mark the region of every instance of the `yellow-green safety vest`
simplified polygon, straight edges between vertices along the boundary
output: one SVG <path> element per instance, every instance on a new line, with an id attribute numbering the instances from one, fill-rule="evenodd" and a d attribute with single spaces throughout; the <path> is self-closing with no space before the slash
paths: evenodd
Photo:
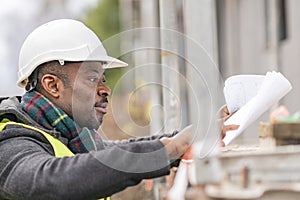
<path id="1" fill-rule="evenodd" d="M 0 123 L 0 130 L 1 132 L 4 128 L 5 130 L 6 125 L 19 125 L 25 128 L 36 131 L 42 134 L 48 141 L 51 145 L 54 151 L 55 157 L 60 157 L 58 158 L 69 156 L 74 156 L 74 154 L 69 150 L 67 146 L 66 146 L 60 141 L 56 138 L 47 133 L 46 132 L 32 126 L 31 126 L 21 123 L 14 122 L 7 119 L 3 119 Z M 110 197 L 106 197 L 99 200 L 110 200 Z"/>

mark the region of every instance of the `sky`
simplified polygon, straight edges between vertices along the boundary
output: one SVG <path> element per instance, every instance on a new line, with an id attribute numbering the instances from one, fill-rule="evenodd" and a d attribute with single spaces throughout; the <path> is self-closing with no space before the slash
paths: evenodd
<path id="1" fill-rule="evenodd" d="M 22 95 L 25 91 L 16 85 L 17 77 L 18 63 L 19 51 L 23 42 L 28 34 L 36 27 L 46 22 L 54 19 L 63 18 L 81 19 L 85 17 L 86 12 L 98 3 L 99 0 L 25 0 L 0 0 L 0 43 L 0 97 L 12 96 L 17 95 Z"/>

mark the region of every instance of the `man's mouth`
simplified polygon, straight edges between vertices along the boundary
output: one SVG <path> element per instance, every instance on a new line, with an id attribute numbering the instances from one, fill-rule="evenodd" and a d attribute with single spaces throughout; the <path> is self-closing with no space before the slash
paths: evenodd
<path id="1" fill-rule="evenodd" d="M 107 112 L 107 104 L 109 103 L 105 102 L 102 102 L 104 103 L 97 102 L 95 105 L 95 110 L 104 114 L 108 113 Z"/>

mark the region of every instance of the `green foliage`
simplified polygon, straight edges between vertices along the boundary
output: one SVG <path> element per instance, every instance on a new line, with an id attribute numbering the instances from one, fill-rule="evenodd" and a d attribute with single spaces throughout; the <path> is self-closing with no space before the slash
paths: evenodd
<path id="1" fill-rule="evenodd" d="M 108 55 L 119 58 L 120 54 L 120 40 L 114 40 L 108 39 L 111 37 L 120 32 L 119 8 L 118 0 L 100 0 L 97 6 L 89 12 L 86 18 L 85 23 L 88 27 L 92 29 L 102 41 L 107 51 Z M 122 74 L 122 69 L 110 69 L 106 71 L 107 83 L 112 89 L 114 86 Z M 104 42 L 108 40 L 110 42 Z"/>
<path id="2" fill-rule="evenodd" d="M 119 14 L 119 7 L 118 0 L 100 0 L 98 4 L 94 9 L 89 12 L 87 16 L 86 23 L 93 31 L 95 31 L 101 40 L 104 40 L 110 37 L 115 34 L 119 33 L 120 29 Z"/>

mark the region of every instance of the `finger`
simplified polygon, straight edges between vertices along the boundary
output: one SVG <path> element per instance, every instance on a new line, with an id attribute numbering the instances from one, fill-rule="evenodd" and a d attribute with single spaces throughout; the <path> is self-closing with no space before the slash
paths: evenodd
<path id="1" fill-rule="evenodd" d="M 239 125 L 229 125 L 225 126 L 222 126 L 221 135 L 221 139 L 224 139 L 225 135 L 226 137 L 226 132 L 229 131 L 237 130 L 239 127 Z"/>
<path id="2" fill-rule="evenodd" d="M 221 119 L 222 118 L 223 118 L 229 115 L 230 114 L 228 109 L 226 105 L 222 106 L 218 112 Z"/>
<path id="3" fill-rule="evenodd" d="M 225 135 L 226 137 L 226 132 L 224 132 L 222 131 L 221 135 L 221 139 L 224 139 Z"/>
<path id="4" fill-rule="evenodd" d="M 230 131 L 235 130 L 239 128 L 239 125 L 226 125 L 225 128 L 226 133 L 228 131 Z"/>
<path id="5" fill-rule="evenodd" d="M 227 115 L 231 114 L 230 113 L 227 106 L 223 109 L 223 113 Z"/>
<path id="6" fill-rule="evenodd" d="M 221 147 L 225 147 L 225 143 L 222 141 L 221 140 L 220 145 Z"/>
<path id="7" fill-rule="evenodd" d="M 226 132 L 225 126 L 222 126 L 221 133 L 221 137 L 223 140 L 224 136 L 225 138 Z"/>
<path id="8" fill-rule="evenodd" d="M 222 119 L 225 121 L 227 120 L 233 115 L 237 112 L 237 110 L 231 113 L 227 112 L 229 113 Z"/>

